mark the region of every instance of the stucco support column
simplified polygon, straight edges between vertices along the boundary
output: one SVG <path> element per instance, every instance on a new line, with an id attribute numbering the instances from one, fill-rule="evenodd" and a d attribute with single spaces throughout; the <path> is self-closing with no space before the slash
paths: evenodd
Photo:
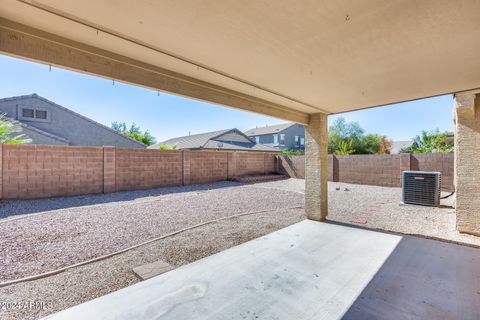
<path id="1" fill-rule="evenodd" d="M 311 115 L 309 123 L 305 130 L 306 140 L 305 165 L 305 211 L 308 219 L 319 221 L 325 221 L 328 214 L 328 132 L 327 115 L 322 113 Z"/>
<path id="2" fill-rule="evenodd" d="M 480 108 L 480 90 L 464 92 L 455 94 L 454 120 L 456 124 L 454 141 L 455 147 L 454 183 L 455 187 L 455 202 L 457 229 L 461 232 L 472 234 L 480 236 Z"/>

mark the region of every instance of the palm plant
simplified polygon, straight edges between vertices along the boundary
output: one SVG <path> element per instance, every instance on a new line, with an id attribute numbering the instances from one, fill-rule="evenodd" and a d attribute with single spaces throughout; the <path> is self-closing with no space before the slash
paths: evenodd
<path id="1" fill-rule="evenodd" d="M 453 142 L 447 142 L 448 132 L 441 132 L 437 129 L 431 132 L 423 131 L 418 135 L 414 138 L 413 143 L 409 148 L 411 152 L 416 153 L 432 153 L 453 152 L 453 148 L 454 146 Z"/>
<path id="2" fill-rule="evenodd" d="M 353 147 L 353 140 L 340 140 L 338 144 L 338 148 L 335 152 L 336 155 L 349 155 L 354 153 L 355 151 Z"/>
<path id="3" fill-rule="evenodd" d="M 28 143 L 32 141 L 23 134 L 17 134 L 20 130 L 17 122 L 6 117 L 5 114 L 0 114 L 0 143 L 7 144 L 19 144 Z"/>

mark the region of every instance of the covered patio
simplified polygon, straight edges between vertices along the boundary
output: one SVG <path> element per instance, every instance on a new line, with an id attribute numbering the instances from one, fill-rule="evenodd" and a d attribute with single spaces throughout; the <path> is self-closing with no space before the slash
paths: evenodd
<path id="1" fill-rule="evenodd" d="M 456 1 L 337 1 L 332 3 L 275 1 L 232 2 L 228 1 L 154 2 L 143 0 L 133 2 L 40 0 L 34 1 L 0 0 L 0 52 L 10 55 L 149 88 L 300 123 L 306 125 L 305 210 L 309 220 L 234 248 L 53 316 L 60 319 L 89 318 L 141 319 L 158 318 L 185 319 L 194 318 L 266 318 L 270 319 L 351 318 L 459 318 L 479 318 L 478 250 L 432 241 L 362 230 L 320 222 L 328 219 L 327 162 L 327 115 L 445 94 L 455 94 L 455 177 L 457 228 L 461 232 L 480 235 L 480 210 L 478 158 L 480 154 L 480 88 L 480 2 L 472 0 Z"/>
<path id="2" fill-rule="evenodd" d="M 343 319 L 474 319 L 480 318 L 480 295 L 478 291 L 478 282 L 480 271 L 476 266 L 480 260 L 480 250 L 437 241 L 364 230 L 349 226 L 305 220 L 299 223 L 184 266 L 151 279 L 53 315 L 49 319 L 242 319 Z"/>

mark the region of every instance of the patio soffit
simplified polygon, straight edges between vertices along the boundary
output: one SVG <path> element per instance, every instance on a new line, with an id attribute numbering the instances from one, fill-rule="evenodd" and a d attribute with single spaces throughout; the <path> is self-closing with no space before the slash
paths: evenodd
<path id="1" fill-rule="evenodd" d="M 98 54 L 116 59 L 117 55 L 143 63 L 143 68 L 157 67 L 181 76 L 200 88 L 209 87 L 229 96 L 246 98 L 247 102 L 216 99 L 195 93 L 199 90 L 178 91 L 118 75 L 119 80 L 212 102 L 304 123 L 308 122 L 308 115 L 319 112 L 336 113 L 480 88 L 480 0 L 448 1 L 371 0 L 326 2 L 301 0 L 294 2 L 286 0 L 266 1 L 147 1 L 86 0 L 82 1 L 47 0 L 30 1 L 0 0 L 0 27 L 18 31 L 10 22 L 18 23 L 55 36 L 50 40 L 68 47 L 76 47 L 62 38 L 102 50 Z M 107 77 L 111 75 L 100 70 L 83 68 L 60 61 L 52 61 L 39 54 L 28 55 L 8 48 L 6 38 L 2 38 L 0 50 L 5 53 Z M 90 49 L 79 49 L 91 55 Z"/>

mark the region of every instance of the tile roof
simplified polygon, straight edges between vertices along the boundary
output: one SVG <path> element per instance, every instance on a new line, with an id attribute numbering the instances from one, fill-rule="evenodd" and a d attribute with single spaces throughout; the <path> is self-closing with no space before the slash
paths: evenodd
<path id="1" fill-rule="evenodd" d="M 244 133 L 248 136 L 252 136 L 261 135 L 272 134 L 280 132 L 294 125 L 296 123 L 286 123 L 282 124 L 270 126 L 267 126 L 258 128 L 250 129 Z"/>
<path id="2" fill-rule="evenodd" d="M 203 147 L 209 140 L 213 138 L 228 132 L 233 129 L 226 129 L 222 130 L 197 134 L 190 135 L 186 136 L 176 137 L 151 146 L 157 148 L 161 145 L 170 145 L 168 146 L 176 145 L 178 149 L 182 149 L 199 148 Z"/>
<path id="3" fill-rule="evenodd" d="M 202 148 L 207 149 L 220 149 L 233 150 L 256 151 L 278 152 L 278 149 L 264 145 L 252 142 L 228 141 L 214 139 L 229 133 L 237 133 L 241 135 L 245 135 L 237 129 L 233 128 L 234 129 L 228 129 L 191 135 L 173 138 L 153 145 L 147 148 L 156 149 L 161 145 L 166 145 L 171 146 L 176 145 L 178 149 L 198 149 Z M 244 136 L 247 140 L 248 137 Z"/>

